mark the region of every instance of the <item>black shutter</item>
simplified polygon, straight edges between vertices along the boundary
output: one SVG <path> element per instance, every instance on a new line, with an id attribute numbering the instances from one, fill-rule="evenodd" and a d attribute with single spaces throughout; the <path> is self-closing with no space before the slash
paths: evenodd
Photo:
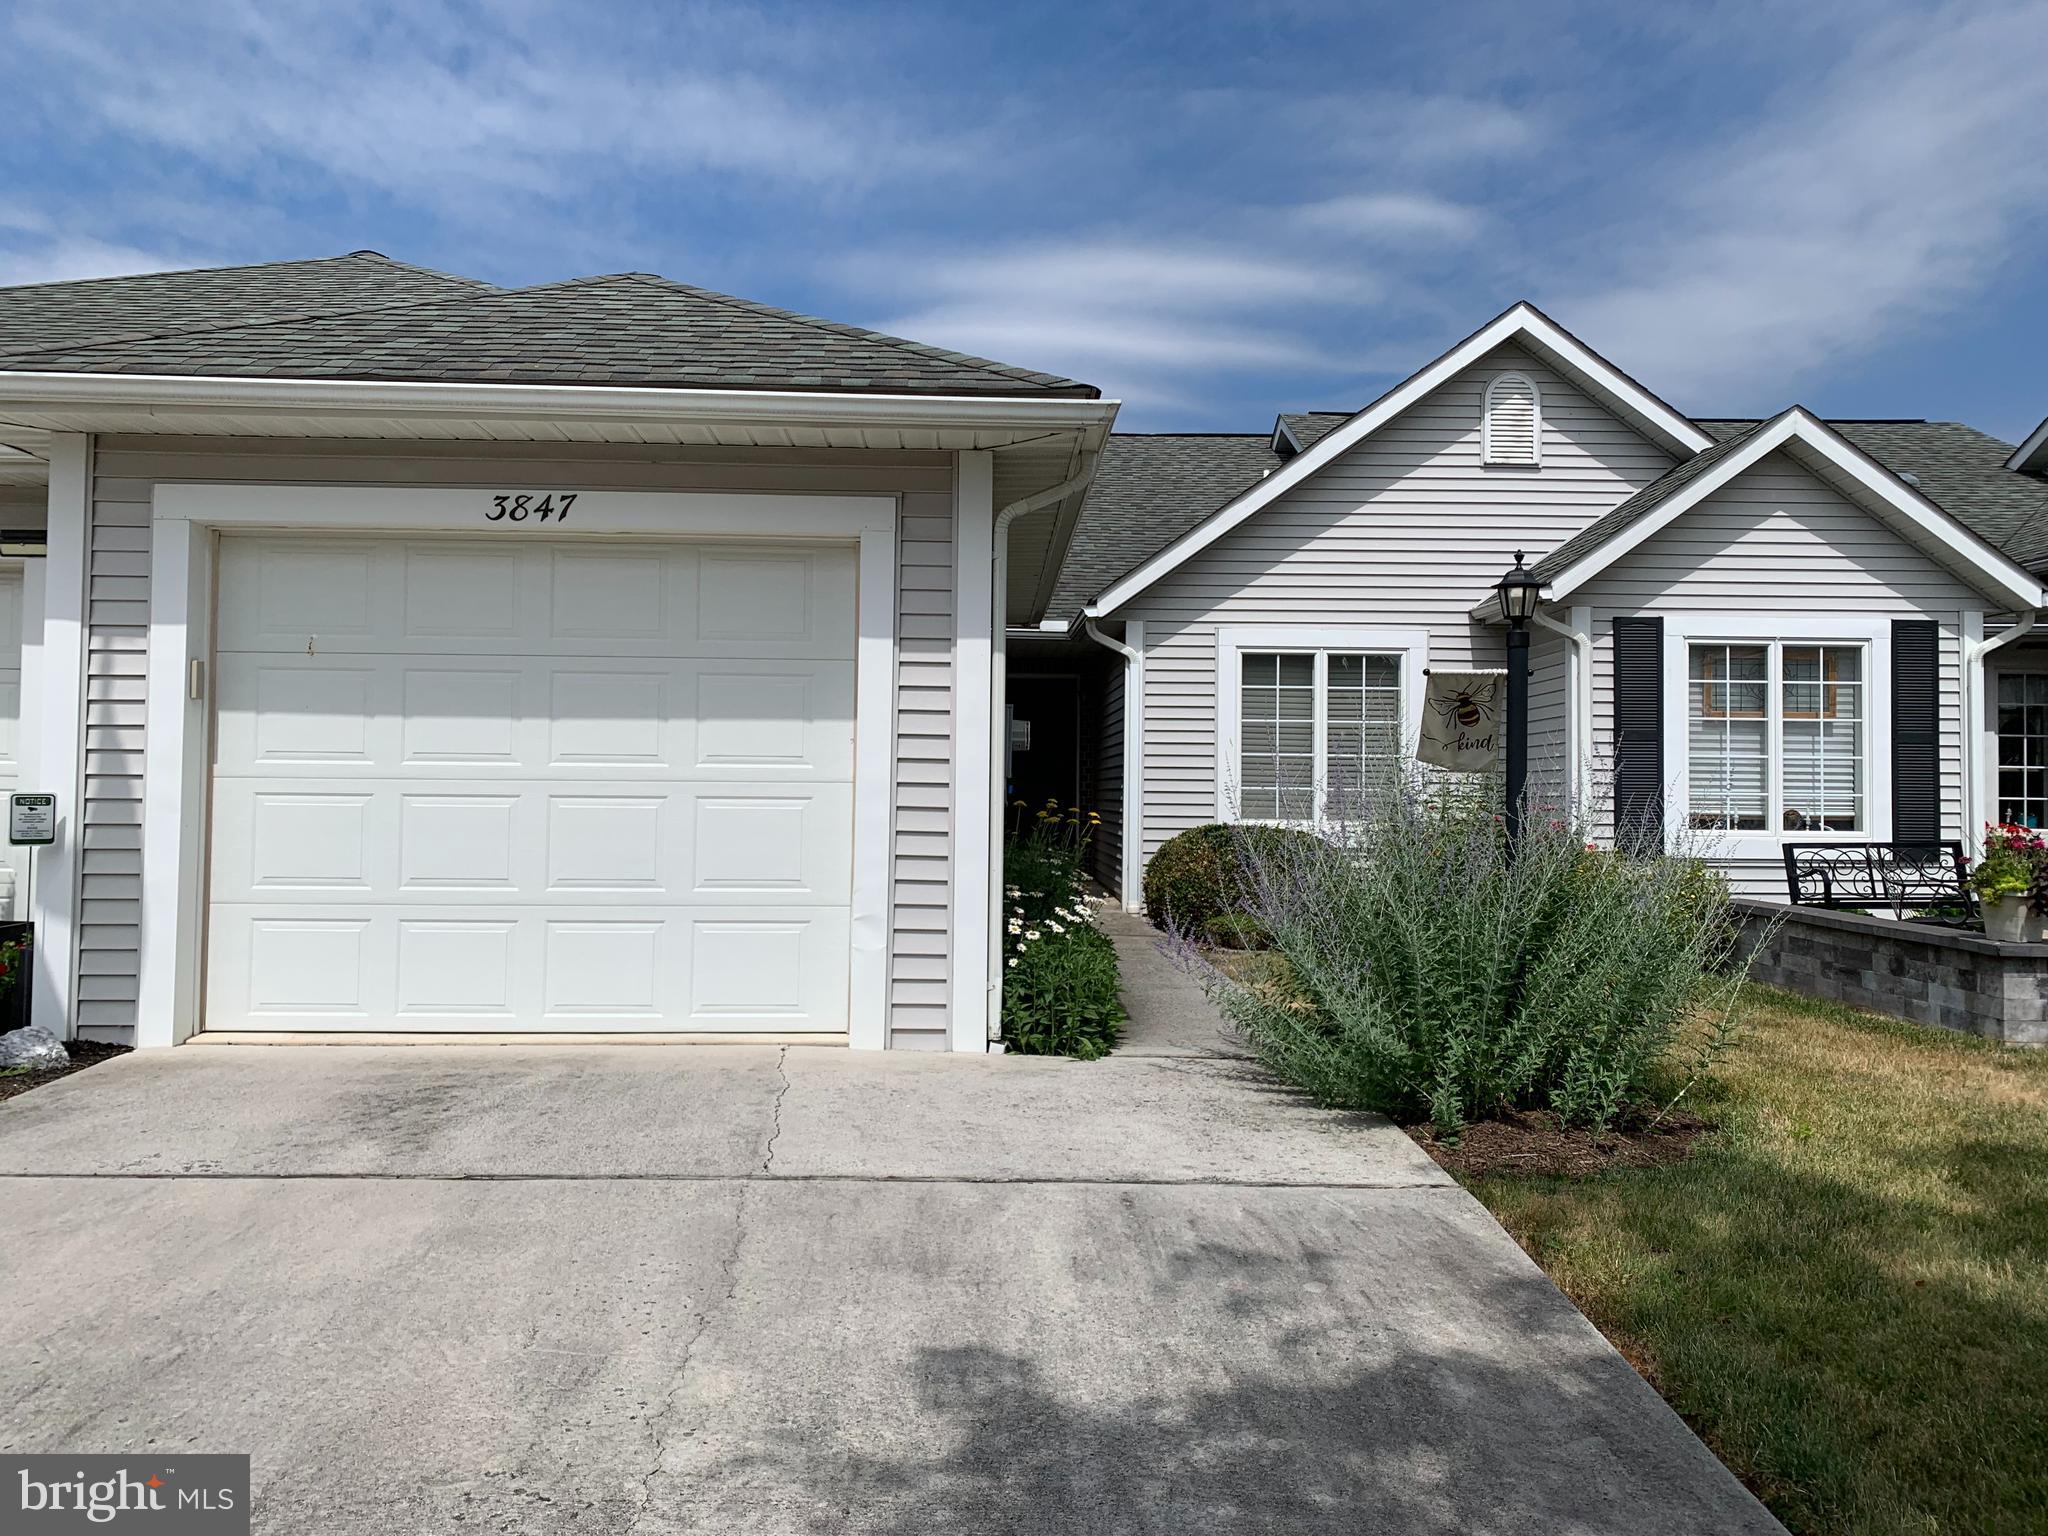
<path id="1" fill-rule="evenodd" d="M 1938 624 L 1929 620 L 1894 620 L 1892 627 L 1891 675 L 1892 741 L 1892 841 L 1901 845 L 1932 845 L 1941 839 L 1939 756 L 1939 715 Z"/>
<path id="2" fill-rule="evenodd" d="M 1614 788 L 1616 844 L 1624 850 L 1641 855 L 1662 852 L 1665 772 L 1663 759 L 1664 621 L 1653 617 L 1617 617 L 1613 622 L 1614 662 Z"/>

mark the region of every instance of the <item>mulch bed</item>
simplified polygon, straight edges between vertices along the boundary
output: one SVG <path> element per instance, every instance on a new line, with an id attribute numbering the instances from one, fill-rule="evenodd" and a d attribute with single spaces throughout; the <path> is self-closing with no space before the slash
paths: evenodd
<path id="1" fill-rule="evenodd" d="M 68 1064 L 62 1067 L 30 1072 L 19 1072 L 0 1075 L 0 1101 L 4 1101 L 35 1088 L 129 1052 L 130 1046 L 83 1040 L 66 1041 L 66 1046 L 71 1058 Z"/>
<path id="2" fill-rule="evenodd" d="M 1652 1124 L 1622 1124 L 1603 1132 L 1565 1127 L 1548 1111 L 1508 1111 L 1502 1118 L 1470 1123 L 1452 1140 L 1440 1139 L 1429 1124 L 1405 1126 L 1405 1130 L 1441 1167 L 1459 1177 L 1583 1177 L 1618 1168 L 1647 1168 L 1675 1162 L 1688 1156 L 1697 1140 L 1713 1128 L 1697 1116 L 1675 1110 Z"/>

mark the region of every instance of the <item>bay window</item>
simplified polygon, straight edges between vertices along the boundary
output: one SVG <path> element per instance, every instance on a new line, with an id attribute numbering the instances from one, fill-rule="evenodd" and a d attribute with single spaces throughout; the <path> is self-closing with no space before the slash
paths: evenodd
<path id="1" fill-rule="evenodd" d="M 1694 641 L 1688 645 L 1687 748 L 1688 816 L 1691 827 L 1732 832 L 1826 833 L 1867 832 L 1869 759 L 1866 645 L 1774 640 Z"/>

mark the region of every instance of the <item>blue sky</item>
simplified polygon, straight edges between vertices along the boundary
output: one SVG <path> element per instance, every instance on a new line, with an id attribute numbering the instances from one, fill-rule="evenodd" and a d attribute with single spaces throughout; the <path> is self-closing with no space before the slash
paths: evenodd
<path id="1" fill-rule="evenodd" d="M 0 9 L 0 283 L 316 255 L 363 247 L 508 284 L 638 268 L 1086 379 L 1125 401 L 1126 428 L 1258 431 L 1277 409 L 1355 408 L 1512 301 L 1526 296 L 1681 408 L 1697 414 L 1770 412 L 1796 399 L 1829 414 L 1958 417 L 2011 439 L 2048 414 L 2040 357 L 2048 293 L 2048 0 L 1941 4 L 1263 4 L 490 4 L 112 3 L 18 0 Z"/>

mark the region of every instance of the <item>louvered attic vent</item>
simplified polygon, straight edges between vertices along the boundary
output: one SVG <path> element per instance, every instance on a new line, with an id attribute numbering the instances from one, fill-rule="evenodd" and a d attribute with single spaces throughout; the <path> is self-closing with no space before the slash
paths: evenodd
<path id="1" fill-rule="evenodd" d="M 1483 462 L 1487 464 L 1534 465 L 1540 463 L 1541 422 L 1539 394 L 1531 379 L 1519 373 L 1503 373 L 1492 378 L 1485 393 L 1483 431 Z"/>

